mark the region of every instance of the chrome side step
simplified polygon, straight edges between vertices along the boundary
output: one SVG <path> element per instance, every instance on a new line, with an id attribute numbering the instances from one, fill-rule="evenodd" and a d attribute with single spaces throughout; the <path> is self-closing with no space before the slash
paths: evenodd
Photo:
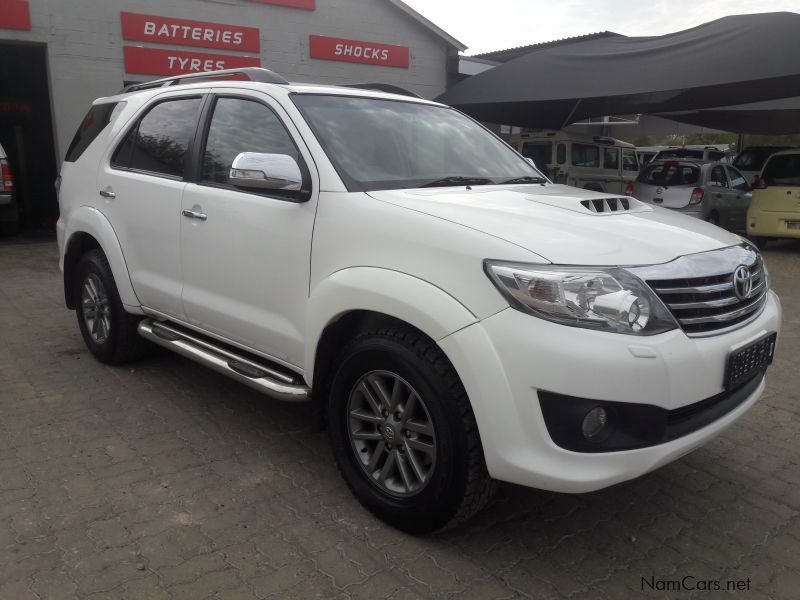
<path id="1" fill-rule="evenodd" d="M 287 374 L 216 345 L 211 341 L 174 326 L 147 318 L 141 321 L 138 327 L 138 334 L 150 341 L 206 366 L 235 380 L 261 392 L 274 399 L 289 402 L 302 402 L 310 400 L 310 389 L 303 383 Z"/>

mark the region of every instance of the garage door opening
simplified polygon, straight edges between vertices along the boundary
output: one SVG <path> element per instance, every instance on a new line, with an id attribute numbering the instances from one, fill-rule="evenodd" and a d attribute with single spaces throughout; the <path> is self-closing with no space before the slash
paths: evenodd
<path id="1" fill-rule="evenodd" d="M 19 228 L 28 231 L 54 231 L 58 210 L 54 183 L 57 173 L 47 66 L 46 45 L 12 44 L 0 42 L 0 144 L 5 149 L 13 178 L 19 215 Z M 6 214 L 3 220 L 8 221 Z"/>

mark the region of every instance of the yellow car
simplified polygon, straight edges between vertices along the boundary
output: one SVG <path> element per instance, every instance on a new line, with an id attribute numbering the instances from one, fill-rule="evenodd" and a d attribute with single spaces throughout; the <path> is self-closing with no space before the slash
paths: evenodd
<path id="1" fill-rule="evenodd" d="M 761 175 L 754 183 L 753 188 L 752 201 L 747 214 L 747 234 L 759 248 L 763 248 L 769 239 L 784 238 L 800 238 L 800 149 L 779 152 L 770 156 L 763 168 Z"/>

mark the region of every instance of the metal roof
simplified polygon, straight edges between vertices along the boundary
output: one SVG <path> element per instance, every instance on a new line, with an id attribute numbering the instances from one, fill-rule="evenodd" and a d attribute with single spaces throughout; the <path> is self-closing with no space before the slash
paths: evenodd
<path id="1" fill-rule="evenodd" d="M 545 42 L 477 54 L 467 58 L 475 58 L 486 59 L 502 63 L 508 62 L 523 55 L 539 50 L 556 46 L 566 45 L 603 38 L 612 37 L 624 37 L 624 35 L 609 31 L 604 31 L 584 35 L 571 37 Z"/>

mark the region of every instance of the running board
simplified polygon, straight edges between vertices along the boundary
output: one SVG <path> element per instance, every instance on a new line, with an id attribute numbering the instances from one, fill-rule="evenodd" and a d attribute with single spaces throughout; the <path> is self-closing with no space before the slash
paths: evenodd
<path id="1" fill-rule="evenodd" d="M 212 341 L 167 323 L 159 322 L 149 318 L 141 321 L 138 327 L 138 332 L 143 338 L 197 362 L 265 394 L 274 399 L 287 402 L 302 402 L 310 400 L 310 390 L 306 385 L 297 382 L 295 378 L 269 366 L 257 362 L 216 344 Z"/>

